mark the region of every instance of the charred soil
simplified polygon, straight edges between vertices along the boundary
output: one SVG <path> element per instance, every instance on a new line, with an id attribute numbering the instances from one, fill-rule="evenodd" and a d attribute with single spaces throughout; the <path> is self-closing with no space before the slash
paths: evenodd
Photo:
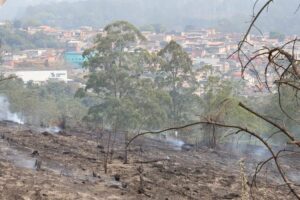
<path id="1" fill-rule="evenodd" d="M 50 199 L 56 200 L 81 199 L 88 200 L 149 199 L 166 200 L 201 199 L 205 200 L 222 199 L 241 199 L 244 194 L 242 194 L 242 181 L 241 174 L 245 174 L 247 181 L 246 185 L 250 185 L 252 173 L 258 160 L 244 154 L 245 171 L 241 173 L 240 161 L 241 156 L 223 149 L 213 150 L 203 148 L 186 151 L 179 150 L 166 142 L 145 137 L 137 140 L 129 149 L 129 164 L 123 164 L 124 151 L 124 139 L 122 134 L 117 134 L 114 148 L 114 153 L 108 165 L 108 174 L 104 173 L 103 163 L 108 135 L 110 133 L 103 133 L 101 140 L 96 140 L 97 136 L 83 130 L 71 131 L 55 134 L 38 131 L 33 127 L 8 124 L 0 124 L 0 199 L 7 200 L 39 200 Z M 284 199 L 295 199 L 284 186 L 276 187 L 282 183 L 274 167 L 271 164 L 257 180 L 258 187 L 245 192 L 256 199 Z M 289 161 L 286 167 L 293 168 L 297 171 L 300 166 L 299 162 Z"/>

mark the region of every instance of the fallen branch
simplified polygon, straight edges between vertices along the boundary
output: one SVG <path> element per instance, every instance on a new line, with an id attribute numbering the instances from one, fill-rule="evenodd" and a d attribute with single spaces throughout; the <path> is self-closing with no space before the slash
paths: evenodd
<path id="1" fill-rule="evenodd" d="M 156 160 L 142 161 L 136 161 L 132 163 L 143 164 L 147 164 L 160 162 L 165 161 L 169 161 L 169 159 L 156 159 Z"/>

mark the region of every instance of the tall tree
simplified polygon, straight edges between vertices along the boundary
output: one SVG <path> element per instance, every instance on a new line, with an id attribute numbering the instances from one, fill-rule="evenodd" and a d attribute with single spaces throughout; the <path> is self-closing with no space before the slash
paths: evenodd
<path id="1" fill-rule="evenodd" d="M 127 22 L 119 21 L 104 27 L 105 34 L 98 36 L 95 42 L 95 47 L 87 50 L 84 52 L 84 56 L 88 58 L 88 59 L 85 65 L 90 71 L 86 86 L 86 90 L 91 90 L 101 98 L 100 104 L 91 108 L 89 113 L 96 112 L 103 113 L 103 117 L 106 121 L 111 123 L 115 126 L 120 116 L 119 114 L 124 108 L 128 108 L 131 106 L 122 106 L 127 102 L 126 100 L 134 91 L 134 81 L 133 77 L 137 76 L 136 71 L 136 65 L 133 61 L 135 45 L 139 42 L 145 40 L 141 33 L 132 25 Z"/>
<path id="2" fill-rule="evenodd" d="M 178 43 L 172 41 L 167 44 L 165 48 L 161 50 L 158 54 L 160 63 L 160 70 L 156 77 L 156 81 L 159 86 L 169 91 L 172 100 L 169 111 L 169 116 L 173 125 L 180 123 L 187 122 L 193 114 L 192 109 L 193 111 L 194 106 L 193 104 L 197 103 L 198 96 L 194 94 L 198 86 L 193 72 L 193 65 L 192 61 L 189 56 Z"/>
<path id="3" fill-rule="evenodd" d="M 118 21 L 105 27 L 105 34 L 97 36 L 94 47 L 85 51 L 84 55 L 87 59 L 85 66 L 90 70 L 85 90 L 90 92 L 98 99 L 98 103 L 90 108 L 88 114 L 103 122 L 116 133 L 117 130 L 126 132 L 147 127 L 155 128 L 165 117 L 164 110 L 160 109 L 160 105 L 166 99 L 163 93 L 160 93 L 153 85 L 153 78 L 145 76 L 145 72 L 151 70 L 153 63 L 154 56 L 145 50 L 138 47 L 140 42 L 145 41 L 144 36 L 130 23 L 122 21 Z M 107 153 L 113 150 L 114 140 L 108 142 Z M 104 169 L 107 170 L 107 164 Z"/>

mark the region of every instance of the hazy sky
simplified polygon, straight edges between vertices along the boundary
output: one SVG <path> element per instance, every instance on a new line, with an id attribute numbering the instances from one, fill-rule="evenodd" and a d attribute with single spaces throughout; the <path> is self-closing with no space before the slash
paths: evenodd
<path id="1" fill-rule="evenodd" d="M 24 13 L 27 6 L 34 6 L 38 4 L 48 4 L 52 2 L 65 1 L 71 2 L 82 1 L 86 1 L 75 8 L 84 9 L 79 12 L 83 17 L 74 20 L 79 22 L 82 18 L 86 18 L 86 22 L 93 20 L 103 21 L 106 23 L 118 19 L 127 20 L 137 25 L 141 25 L 153 23 L 160 23 L 164 25 L 175 27 L 179 24 L 181 26 L 193 24 L 202 24 L 201 20 L 206 21 L 230 20 L 232 24 L 245 25 L 251 18 L 253 5 L 256 0 L 7 0 L 6 4 L 0 9 L 0 19 L 13 19 L 16 17 L 20 18 Z M 299 0 L 276 0 L 271 5 L 268 11 L 259 19 L 263 22 L 261 27 L 271 27 L 267 30 L 275 30 L 280 29 L 295 33 L 300 34 L 300 28 L 298 24 L 300 20 L 300 12 L 294 13 L 299 4 Z M 63 8 L 69 11 L 63 14 L 75 15 L 73 11 Z M 48 7 L 44 5 L 42 12 L 46 12 Z M 35 13 L 26 12 L 27 17 Z M 267 1 L 265 0 L 260 0 L 260 5 Z M 90 3 L 93 7 L 85 6 Z M 88 9 L 94 11 L 89 13 Z M 74 21 L 70 21 L 69 23 L 74 23 Z M 219 21 L 215 23 L 224 23 Z"/>
<path id="2" fill-rule="evenodd" d="M 52 2 L 66 1 L 70 2 L 81 1 L 86 1 L 84 0 L 7 0 L 6 4 L 1 8 L 0 9 L 0 19 L 13 19 L 14 17 L 18 17 L 22 15 L 27 6 L 33 6 L 38 4 L 42 4 Z M 229 0 L 208 0 L 210 1 L 205 1 L 205 5 L 202 6 L 207 7 L 208 7 L 212 9 L 221 3 L 225 1 L 231 1 Z M 140 4 L 144 4 L 142 3 L 145 2 L 145 4 L 150 4 L 148 3 L 152 1 L 150 0 L 140 0 Z M 192 1 L 185 0 L 181 0 L 183 4 L 188 4 Z M 252 2 L 255 0 L 238 0 L 242 2 L 247 2 L 246 4 L 250 2 Z M 161 3 L 164 3 L 164 0 L 161 0 Z M 124 2 L 128 1 L 129 2 L 128 0 L 124 0 Z M 195 2 L 196 2 L 200 0 L 195 0 Z M 240 5 L 242 4 L 238 5 L 236 6 L 242 6 Z"/>
<path id="3" fill-rule="evenodd" d="M 83 1 L 87 1 L 85 0 L 7 0 L 6 4 L 1 8 L 0 9 L 0 19 L 12 19 L 12 18 L 17 16 L 21 16 L 25 9 L 29 6 L 33 6 L 39 4 L 43 4 L 51 2 L 67 1 L 70 2 Z M 230 7 L 229 11 L 232 12 L 237 12 L 242 11 L 246 8 L 245 7 L 249 8 L 249 13 L 250 15 L 251 7 L 255 1 L 256 0 L 204 0 L 206 1 L 200 0 L 181 0 L 182 4 L 182 5 L 191 4 L 200 5 L 196 3 L 202 2 L 201 3 L 201 7 L 209 8 L 210 11 L 211 9 L 211 14 L 216 15 L 218 15 L 218 13 L 212 12 L 214 9 L 218 9 L 218 5 L 222 5 L 226 4 L 223 2 L 226 2 L 227 8 L 228 10 L 228 4 Z M 297 0 L 277 0 L 275 5 L 280 4 L 280 1 L 284 5 L 286 5 L 286 1 L 292 2 L 295 1 L 299 1 Z M 146 4 L 148 5 L 153 0 L 140 0 L 138 4 Z M 126 1 L 130 2 L 130 0 L 123 0 L 124 4 Z M 158 1 L 164 4 L 164 0 Z M 186 12 L 186 16 L 187 15 L 191 14 L 188 12 Z M 261 0 L 261 2 L 265 2 L 265 0 Z M 115 0 L 111 0 L 112 2 Z M 233 3 L 228 3 L 231 2 Z"/>
<path id="4" fill-rule="evenodd" d="M 55 2 L 62 1 L 79 1 L 77 0 L 7 0 L 7 1 L 0 9 L 0 19 L 12 19 L 17 16 L 21 16 L 27 6 L 32 6 L 43 3 Z"/>

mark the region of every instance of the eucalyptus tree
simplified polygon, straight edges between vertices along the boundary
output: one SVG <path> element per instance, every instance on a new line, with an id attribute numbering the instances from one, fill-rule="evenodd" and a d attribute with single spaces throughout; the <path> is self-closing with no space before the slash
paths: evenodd
<path id="1" fill-rule="evenodd" d="M 130 23 L 123 21 L 117 21 L 105 27 L 104 34 L 97 36 L 94 47 L 85 51 L 84 55 L 87 59 L 84 65 L 89 71 L 85 91 L 91 95 L 98 99 L 98 103 L 89 108 L 88 115 L 94 117 L 103 122 L 107 127 L 112 129 L 114 133 L 114 139 L 110 133 L 107 149 L 107 154 L 105 162 L 105 172 L 107 169 L 107 161 L 108 153 L 113 151 L 113 146 L 117 130 L 118 131 L 126 132 L 146 128 L 156 127 L 162 122 L 165 117 L 164 110 L 160 108 L 161 103 L 166 99 L 163 94 L 153 86 L 153 76 L 146 76 L 146 71 L 150 72 L 153 67 L 155 56 L 146 50 L 139 47 L 141 42 L 146 40 L 139 30 Z M 82 90 L 78 92 L 78 96 L 81 96 Z"/>
<path id="2" fill-rule="evenodd" d="M 156 81 L 159 87 L 163 88 L 168 91 L 171 97 L 171 103 L 169 107 L 169 117 L 171 120 L 172 125 L 178 125 L 178 123 L 183 123 L 189 121 L 193 115 L 193 110 L 195 111 L 198 104 L 197 103 L 199 98 L 195 93 L 198 86 L 196 79 L 193 72 L 193 65 L 192 61 L 189 56 L 177 42 L 171 41 L 158 53 L 159 59 L 159 73 L 157 74 Z"/>
<path id="3" fill-rule="evenodd" d="M 98 112 L 103 114 L 103 117 L 106 122 L 112 126 L 116 127 L 117 125 L 121 126 L 121 124 L 117 123 L 120 119 L 121 115 L 118 113 L 126 113 L 126 109 L 130 108 L 130 105 L 124 106 L 125 104 L 129 104 L 127 100 L 134 91 L 135 83 L 134 77 L 139 75 L 135 73 L 137 70 L 136 65 L 133 61 L 135 46 L 141 41 L 145 40 L 144 36 L 132 25 L 127 22 L 119 21 L 105 27 L 103 35 L 98 35 L 95 41 L 95 46 L 92 48 L 85 51 L 84 55 L 87 59 L 85 65 L 89 70 L 88 78 L 85 89 L 93 92 L 99 97 L 100 103 L 90 109 L 90 113 Z"/>
<path id="4" fill-rule="evenodd" d="M 166 111 L 171 101 L 171 99 L 168 93 L 162 90 L 156 88 L 153 80 L 149 79 L 141 79 L 138 83 L 136 90 L 136 94 L 132 100 L 136 109 L 137 118 L 137 122 L 134 127 L 135 131 L 135 135 L 133 137 L 141 132 L 141 131 L 146 129 L 151 130 L 157 130 L 163 126 L 168 117 Z M 125 143 L 125 152 L 124 163 L 128 163 L 128 154 L 127 156 L 129 143 L 130 139 L 127 135 Z"/>

